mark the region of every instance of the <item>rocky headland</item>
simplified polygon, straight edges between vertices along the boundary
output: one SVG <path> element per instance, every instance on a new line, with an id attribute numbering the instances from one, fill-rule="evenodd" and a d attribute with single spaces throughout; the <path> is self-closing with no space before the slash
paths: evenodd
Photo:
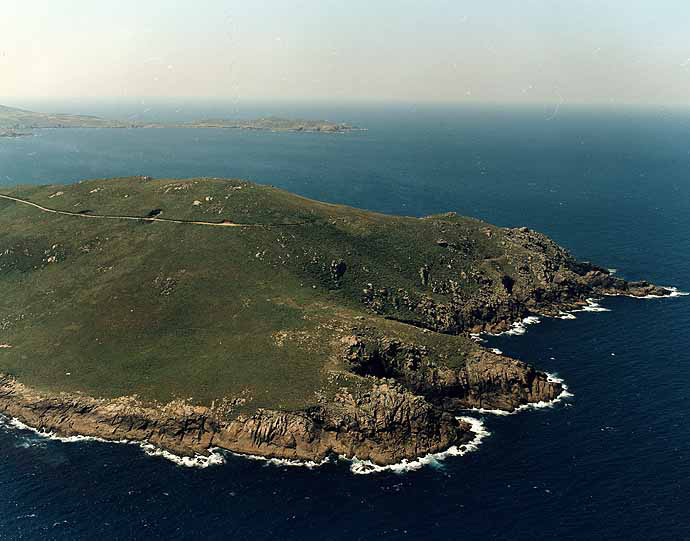
<path id="1" fill-rule="evenodd" d="M 473 439 L 472 427 L 457 416 L 472 408 L 513 411 L 528 404 L 550 402 L 562 395 L 564 386 L 528 364 L 487 350 L 470 337 L 477 332 L 502 332 L 529 315 L 559 317 L 601 295 L 668 296 L 673 291 L 644 282 L 628 282 L 589 262 L 580 262 L 546 236 L 525 228 L 501 228 L 450 213 L 422 218 L 388 216 L 304 199 L 271 187 L 224 179 L 160 180 L 140 177 L 12 190 L 11 199 L 0 199 L 0 281 L 6 294 L 0 308 L 0 412 L 46 432 L 145 442 L 183 456 L 205 455 L 217 447 L 244 454 L 309 461 L 340 455 L 387 465 L 466 444 Z M 152 222 L 151 208 L 176 221 Z M 208 227 L 231 221 L 235 228 Z"/>

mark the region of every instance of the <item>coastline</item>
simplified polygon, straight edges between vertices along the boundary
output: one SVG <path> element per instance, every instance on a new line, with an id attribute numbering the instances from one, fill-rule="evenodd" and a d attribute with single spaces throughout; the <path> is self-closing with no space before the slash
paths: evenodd
<path id="1" fill-rule="evenodd" d="M 563 379 L 552 373 L 546 372 L 548 381 L 560 384 L 562 388 L 561 392 L 555 399 L 548 401 L 542 401 L 525 404 L 519 406 L 512 411 L 496 409 L 476 408 L 467 408 L 467 412 L 483 414 L 488 414 L 500 416 L 507 416 L 534 409 L 542 409 L 551 408 L 566 399 L 574 397 L 574 393 L 570 392 L 568 386 Z"/>
<path id="2" fill-rule="evenodd" d="M 520 335 L 543 317 L 573 318 L 576 311 L 606 311 L 593 299 L 611 294 L 647 298 L 680 296 L 681 292 L 642 281 L 628 282 L 589 262 L 580 262 L 549 238 L 527 228 L 500 228 L 450 213 L 419 218 L 387 216 L 315 202 L 272 188 L 232 179 L 177 180 L 128 177 L 113 185 L 106 179 L 68 188 L 48 186 L 2 197 L 61 217 L 62 235 L 45 241 L 45 222 L 35 220 L 33 209 L 13 209 L 6 216 L 7 227 L 17 230 L 17 238 L 2 251 L 6 269 L 34 273 L 20 277 L 51 295 L 79 270 L 95 281 L 78 280 L 50 299 L 55 306 L 72 309 L 66 319 L 55 316 L 46 326 L 40 310 L 25 315 L 30 300 L 15 283 L 18 325 L 2 337 L 3 370 L 27 382 L 0 373 L 0 412 L 44 434 L 72 442 L 91 438 L 122 443 L 137 442 L 149 453 L 183 457 L 192 465 L 203 464 L 219 450 L 292 464 L 317 464 L 332 456 L 351 457 L 355 470 L 410 468 L 461 452 L 481 433 L 475 418 L 462 418 L 462 411 L 514 412 L 551 406 L 570 395 L 564 382 L 500 351 L 479 347 L 466 338 L 483 334 Z M 149 328 L 151 305 L 165 314 L 178 314 L 188 306 L 191 293 L 204 316 L 225 322 L 228 310 L 215 310 L 218 291 L 237 299 L 237 277 L 248 300 L 258 299 L 257 276 L 279 285 L 270 306 L 243 302 L 239 310 L 247 309 L 242 323 L 218 327 L 214 360 L 245 348 L 245 344 L 222 345 L 222 341 L 264 328 L 263 368 L 239 386 L 233 374 L 180 347 L 171 347 L 168 337 L 180 329 L 180 321 L 168 317 L 157 332 L 143 333 L 132 354 L 139 355 L 155 341 L 158 357 L 169 356 L 182 367 L 196 361 L 205 378 L 223 378 L 223 385 L 205 395 L 199 383 L 166 387 L 164 383 L 179 379 L 177 372 L 152 382 L 160 391 L 137 396 L 120 396 L 138 389 L 136 377 L 147 377 L 148 362 L 120 364 L 130 329 Z M 120 228 L 119 244 L 103 246 L 112 233 L 111 222 L 98 224 L 98 218 L 204 224 L 204 212 L 230 217 L 241 212 L 267 221 L 257 209 L 277 207 L 289 218 L 315 214 L 310 226 L 290 230 L 294 241 L 286 241 L 286 233 L 258 227 L 252 235 L 219 236 L 207 228 L 185 229 L 178 256 L 163 274 L 155 274 L 148 261 L 158 261 L 168 230 Z M 95 302 L 86 322 L 76 290 L 84 296 L 110 292 L 127 300 L 110 320 Z M 283 402 L 277 392 L 254 403 L 251 390 L 295 392 L 292 377 L 299 377 L 305 365 L 284 365 L 290 355 L 304 363 L 313 380 L 299 390 L 299 401 Z M 76 366 L 92 377 L 88 362 L 121 369 L 87 384 L 69 379 Z M 86 244 L 63 215 L 88 219 L 101 235 Z M 207 273 L 210 257 L 226 276 L 218 282 L 186 280 L 187 272 Z M 57 361 L 62 362 L 58 380 L 28 371 L 34 363 Z M 314 318 L 286 345 L 286 325 L 300 315 Z M 383 240 L 390 247 L 415 246 L 418 260 L 410 264 L 398 250 L 379 253 Z M 132 240 L 141 240 L 148 258 L 145 265 L 130 257 Z M 45 353 L 36 349 L 39 334 L 47 344 L 62 335 L 64 347 Z M 138 279 L 102 278 L 103 269 L 113 270 L 113 262 Z M 382 240 L 362 236 L 374 219 L 380 221 Z M 340 252 L 321 251 L 324 230 L 337 242 Z M 145 210 L 130 211 L 132 194 L 141 196 Z M 98 205 L 113 205 L 99 212 L 84 208 L 90 195 Z M 274 279 L 276 269 L 284 267 L 290 288 Z M 94 344 L 89 350 L 75 348 L 75 335 Z M 239 256 L 230 262 L 225 254 L 230 240 Z M 278 239 L 276 253 L 264 260 L 265 248 Z M 276 310 L 292 295 L 302 302 Z M 108 333 L 109 350 L 101 349 L 101 334 Z M 50 200 L 58 196 L 65 211 L 53 208 Z M 107 384 L 120 378 L 122 384 L 114 389 Z M 220 207 L 202 205 L 218 199 Z M 162 211 L 177 218 L 157 218 Z M 142 268 L 150 274 L 140 280 Z"/>
<path id="3" fill-rule="evenodd" d="M 312 469 L 334 462 L 348 462 L 352 473 L 358 475 L 364 475 L 389 471 L 396 473 L 404 473 L 418 470 L 425 466 L 436 464 L 450 457 L 461 456 L 477 450 L 482 441 L 492 434 L 484 426 L 482 421 L 473 417 L 461 416 L 457 419 L 470 423 L 474 437 L 469 441 L 452 446 L 444 451 L 428 454 L 412 459 L 404 459 L 400 462 L 387 465 L 379 465 L 369 460 L 360 460 L 356 456 L 350 457 L 339 455 L 334 457 L 328 456 L 319 461 L 307 460 L 285 459 L 234 452 L 220 447 L 208 448 L 209 454 L 190 457 L 175 454 L 146 442 L 126 440 L 110 440 L 93 436 L 72 436 L 66 437 L 39 430 L 24 423 L 18 419 L 0 414 L 0 422 L 16 430 L 29 431 L 42 438 L 65 443 L 83 443 L 92 442 L 133 445 L 139 446 L 145 454 L 164 458 L 179 466 L 204 469 L 208 467 L 226 464 L 225 453 L 248 460 L 263 462 L 267 465 L 295 467 L 304 467 Z"/>
<path id="4" fill-rule="evenodd" d="M 536 313 L 511 323 L 509 329 L 497 332 L 483 331 L 470 333 L 471 338 L 479 343 L 484 342 L 481 335 L 496 336 L 502 336 L 506 335 L 515 336 L 519 336 L 524 335 L 527 331 L 527 326 L 541 323 L 541 318 L 550 318 L 568 320 L 576 319 L 575 313 L 584 312 L 609 312 L 612 310 L 602 306 L 597 302 L 602 297 L 588 297 L 582 305 L 578 308 L 574 308 L 570 305 L 565 305 L 556 314 L 548 313 Z M 660 289 L 670 291 L 667 295 L 650 294 L 644 295 L 639 295 L 620 293 L 603 292 L 600 296 L 607 297 L 624 297 L 642 300 L 663 299 L 668 299 L 686 296 L 690 296 L 690 292 L 680 291 L 676 286 L 658 286 Z M 500 350 L 490 350 L 500 354 Z"/>
<path id="5" fill-rule="evenodd" d="M 476 448 L 488 434 L 479 419 L 463 416 L 455 418 L 467 424 L 461 435 L 441 448 L 437 446 L 415 456 L 409 454 L 399 460 L 373 460 L 369 457 L 359 459 L 357 453 L 337 452 L 338 433 L 329 434 L 322 446 L 309 440 L 301 449 L 294 439 L 294 427 L 286 429 L 289 423 L 305 424 L 307 418 L 299 412 L 274 412 L 261 410 L 252 416 L 237 416 L 234 420 L 223 419 L 223 413 L 203 406 L 194 406 L 182 401 L 165 404 L 142 404 L 132 396 L 108 400 L 64 393 L 44 395 L 26 387 L 9 376 L 1 376 L 0 381 L 0 413 L 12 427 L 31 431 L 38 435 L 66 443 L 92 441 L 138 445 L 149 455 L 162 457 L 182 466 L 203 468 L 224 463 L 223 452 L 278 465 L 314 467 L 327 463 L 333 455 L 351 463 L 351 472 L 359 474 L 387 471 L 399 472 L 415 470 L 451 456 L 460 456 Z M 509 415 L 532 409 L 550 408 L 573 395 L 563 380 L 554 374 L 546 373 L 546 382 L 559 386 L 560 393 L 552 400 L 537 400 L 506 409 L 475 407 L 458 407 L 459 411 L 482 414 Z M 260 440 L 256 435 L 267 430 L 260 417 L 275 418 L 294 443 L 282 447 L 280 442 Z M 571 319 L 572 312 L 608 312 L 591 297 L 581 307 L 544 316 Z M 539 317 L 533 315 L 511 323 L 509 329 L 492 335 L 523 335 L 527 326 L 538 323 Z M 658 296 L 624 295 L 640 299 L 677 297 L 689 295 L 674 288 L 668 288 L 673 294 Z M 485 331 L 471 336 L 481 342 L 481 334 L 493 334 Z M 389 388 L 384 385 L 384 398 L 388 399 Z"/>
<path id="6" fill-rule="evenodd" d="M 332 455 L 350 457 L 359 455 L 380 465 L 387 465 L 416 458 L 417 454 L 438 453 L 455 444 L 463 444 L 473 438 L 469 424 L 460 422 L 451 423 L 422 398 L 404 392 L 396 387 L 383 384 L 364 397 L 344 394 L 342 403 L 328 404 L 319 412 L 302 411 L 292 412 L 260 410 L 250 415 L 229 415 L 227 410 L 191 405 L 182 401 L 165 404 L 143 404 L 131 396 L 108 400 L 67 393 L 43 394 L 30 389 L 8 376 L 0 377 L 0 413 L 15 427 L 30 430 L 39 435 L 65 442 L 95 441 L 136 444 L 149 454 L 159 455 L 186 466 L 202 466 L 221 462 L 215 451 L 219 448 L 236 454 L 299 462 L 320 462 Z M 337 428 L 353 413 L 362 417 L 370 413 L 381 414 L 383 405 L 389 405 L 396 419 L 380 426 L 383 436 L 365 436 L 372 428 L 363 417 L 353 429 L 343 432 Z M 343 404 L 350 405 L 351 410 L 342 411 Z M 314 419 L 320 419 L 323 423 L 319 426 Z M 395 441 L 405 443 L 399 447 Z"/>
<path id="7" fill-rule="evenodd" d="M 79 435 L 73 436 L 61 436 L 52 432 L 45 432 L 24 423 L 19 419 L 0 414 L 0 423 L 17 430 L 29 431 L 42 438 L 63 443 L 78 443 L 97 442 L 101 443 L 135 445 L 140 447 L 144 453 L 150 456 L 160 456 L 180 466 L 202 468 L 225 463 L 225 459 L 218 448 L 209 448 L 207 457 L 203 455 L 185 456 L 176 454 L 143 441 L 121 440 L 111 440 L 100 437 Z"/>

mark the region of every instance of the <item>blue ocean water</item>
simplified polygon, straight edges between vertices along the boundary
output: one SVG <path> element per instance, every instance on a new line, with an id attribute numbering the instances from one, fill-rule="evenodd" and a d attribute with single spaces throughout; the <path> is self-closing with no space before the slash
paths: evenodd
<path id="1" fill-rule="evenodd" d="M 316 469 L 268 465 L 231 456 L 223 466 L 192 470 L 143 453 L 137 446 L 97 443 L 60 443 L 0 424 L 0 539 L 394 539 L 690 539 L 690 296 L 668 299 L 607 298 L 600 302 L 611 311 L 578 313 L 575 320 L 544 320 L 523 335 L 490 338 L 489 344 L 563 378 L 575 396 L 553 407 L 506 416 L 476 415 L 490 432 L 477 451 L 405 474 L 352 475 L 346 463 L 328 464 Z M 305 107 L 285 105 L 271 110 L 242 108 L 243 116 L 270 113 L 347 121 L 367 127 L 368 131 L 331 136 L 212 130 L 47 130 L 32 138 L 0 140 L 0 184 L 69 182 L 86 178 L 141 174 L 159 177 L 216 176 L 239 177 L 275 185 L 314 198 L 392 213 L 422 215 L 452 210 L 502 225 L 527 225 L 547 233 L 578 256 L 617 270 L 625 278 L 642 278 L 690 292 L 690 113 L 678 111 L 416 107 L 409 106 Z M 221 103 L 205 110 L 167 106 L 121 111 L 102 105 L 79 112 L 155 118 L 193 118 L 238 112 Z"/>

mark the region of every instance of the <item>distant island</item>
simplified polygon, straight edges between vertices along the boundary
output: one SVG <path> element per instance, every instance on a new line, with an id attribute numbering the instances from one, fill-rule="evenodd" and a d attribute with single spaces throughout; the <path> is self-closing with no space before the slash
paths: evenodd
<path id="1" fill-rule="evenodd" d="M 563 317 L 601 295 L 668 296 L 673 291 L 644 282 L 627 282 L 590 263 L 580 262 L 546 236 L 525 227 L 505 228 L 450 213 L 417 218 L 382 214 L 310 200 L 270 186 L 217 178 L 165 179 L 134 177 L 57 185 L 8 187 L 0 197 L 0 412 L 41 430 L 64 436 L 85 435 L 116 441 L 141 441 L 189 458 L 209 455 L 216 448 L 264 457 L 318 461 L 333 455 L 362 460 L 372 468 L 468 445 L 476 436 L 474 425 L 460 416 L 468 409 L 512 411 L 563 397 L 565 384 L 528 364 L 483 347 L 472 333 L 506 331 L 532 316 Z"/>
<path id="2" fill-rule="evenodd" d="M 269 117 L 250 120 L 226 119 L 210 119 L 178 123 L 153 123 L 110 120 L 94 116 L 40 113 L 0 105 L 0 136 L 11 137 L 22 135 L 18 130 L 27 130 L 53 128 L 218 128 L 283 132 L 336 133 L 355 131 L 360 131 L 364 129 L 341 123 L 337 123 L 321 120 L 305 120 L 299 119 L 293 120 L 276 117 Z"/>

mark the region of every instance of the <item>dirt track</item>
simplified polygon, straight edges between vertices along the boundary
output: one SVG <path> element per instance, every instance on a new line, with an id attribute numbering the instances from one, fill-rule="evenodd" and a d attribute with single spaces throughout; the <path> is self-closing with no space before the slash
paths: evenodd
<path id="1" fill-rule="evenodd" d="M 221 227 L 267 227 L 303 225 L 300 223 L 270 224 L 242 224 L 231 222 L 227 220 L 219 222 L 198 221 L 153 217 L 147 217 L 120 215 L 90 214 L 48 208 L 27 200 L 11 196 L 0 194 L 0 198 L 20 203 L 34 207 L 44 212 L 62 215 L 92 219 L 101 219 L 130 220 L 142 222 L 161 222 L 198 225 Z"/>

